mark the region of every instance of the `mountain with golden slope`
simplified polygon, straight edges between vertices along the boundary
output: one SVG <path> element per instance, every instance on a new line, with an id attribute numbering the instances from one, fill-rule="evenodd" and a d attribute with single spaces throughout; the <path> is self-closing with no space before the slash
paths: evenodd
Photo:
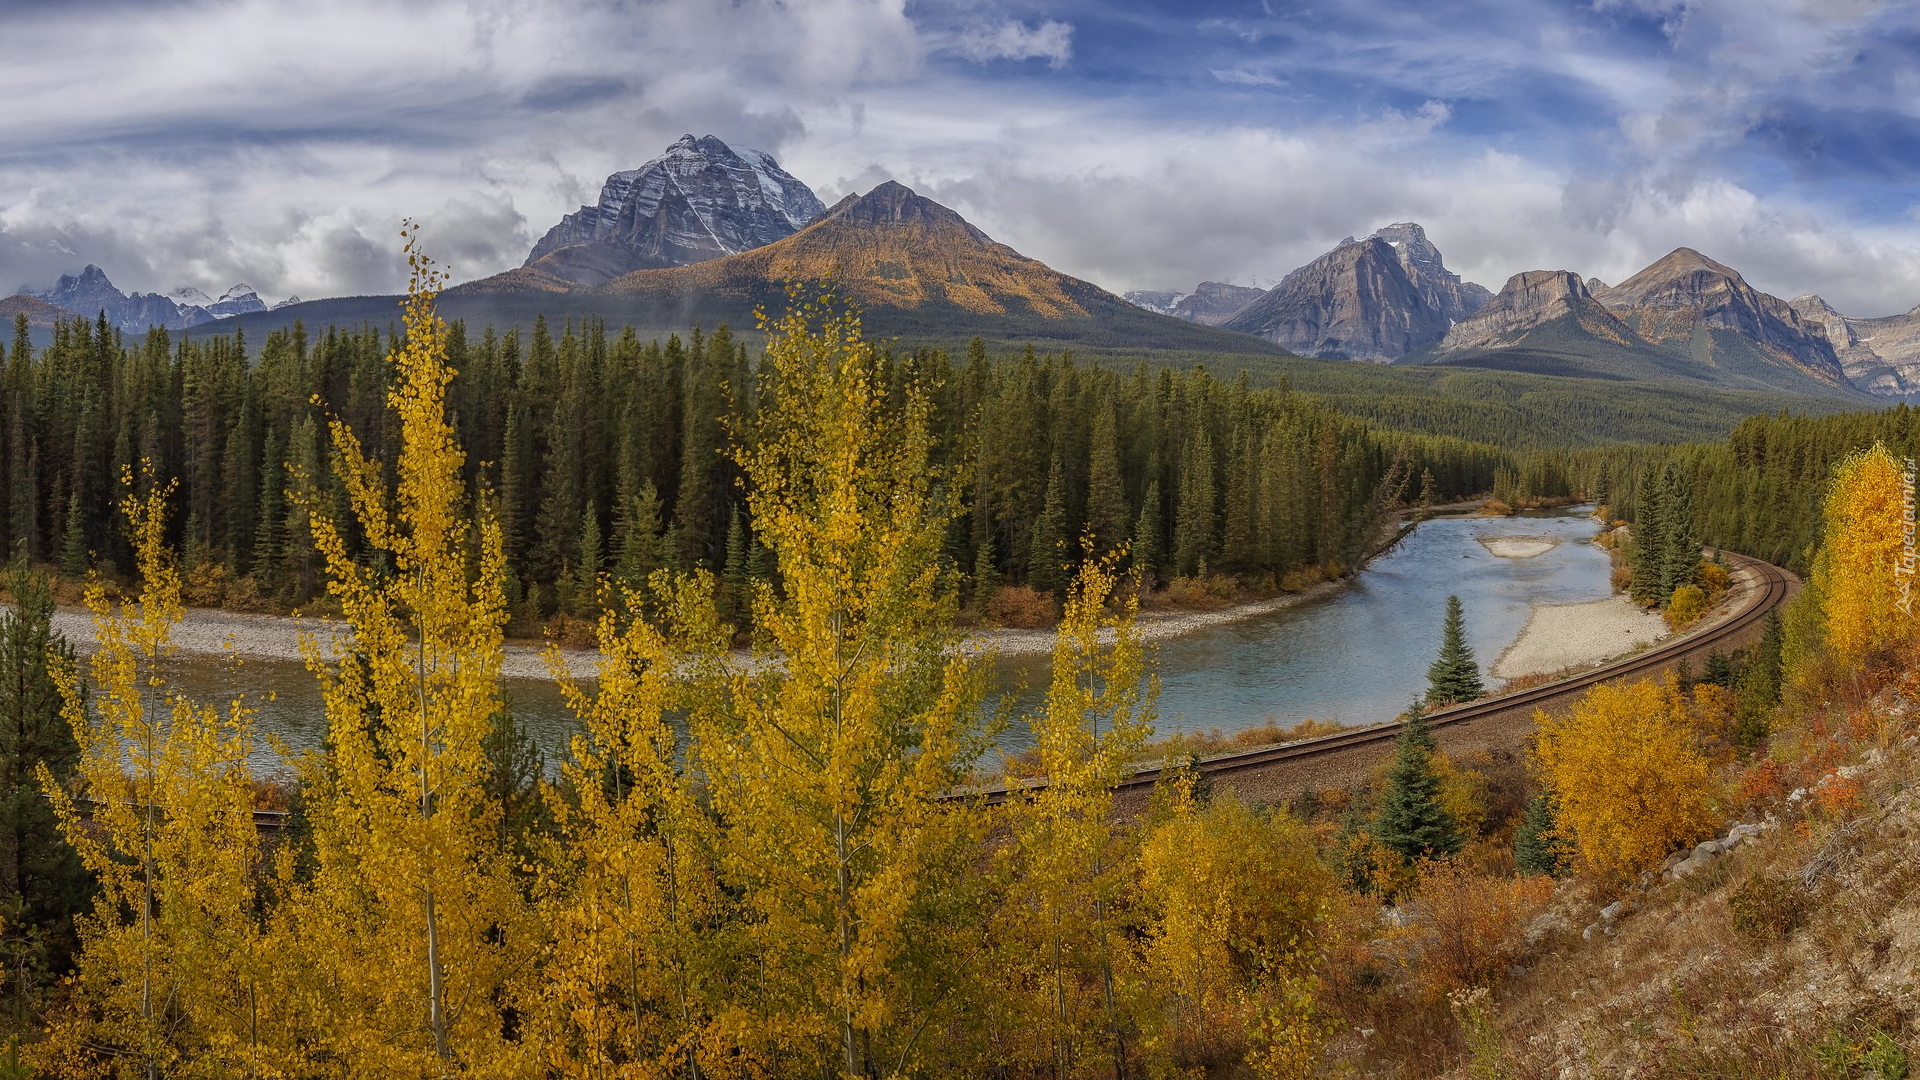
<path id="1" fill-rule="evenodd" d="M 891 180 L 862 195 L 848 195 L 799 233 L 748 251 L 679 267 L 634 270 L 589 288 L 544 267 L 541 261 L 448 291 L 443 299 L 455 311 L 488 301 L 501 308 L 539 310 L 549 316 L 581 311 L 645 326 L 674 327 L 697 322 L 752 326 L 755 309 L 776 310 L 785 304 L 788 284 L 831 282 L 831 291 L 859 305 L 870 333 L 950 340 L 976 335 L 999 340 L 1030 339 L 1107 347 L 1170 348 L 1237 353 L 1276 353 L 1281 350 L 1247 338 L 1146 311 L 1094 285 L 1059 272 L 996 241 L 954 211 Z"/>

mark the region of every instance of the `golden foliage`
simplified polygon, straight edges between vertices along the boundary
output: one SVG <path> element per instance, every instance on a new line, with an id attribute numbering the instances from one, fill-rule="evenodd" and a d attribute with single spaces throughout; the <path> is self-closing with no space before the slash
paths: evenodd
<path id="1" fill-rule="evenodd" d="M 1699 839 L 1715 826 L 1708 759 L 1696 748 L 1696 723 L 1688 712 L 1686 696 L 1671 679 L 1662 684 L 1644 680 L 1623 685 L 1599 684 L 1564 714 L 1535 713 L 1539 730 L 1536 753 L 1545 784 L 1556 800 L 1556 834 L 1571 845 L 1577 869 L 1620 882 L 1655 864 L 1676 847 Z"/>
<path id="2" fill-rule="evenodd" d="M 1170 817 L 1146 834 L 1140 850 L 1141 902 L 1150 913 L 1144 947 L 1146 968 L 1170 1009 L 1167 1036 L 1177 1060 L 1200 1057 L 1189 1048 L 1233 1034 L 1243 1041 L 1243 1052 L 1259 1076 L 1303 1076 L 1326 1032 L 1314 999 L 1318 937 L 1336 882 L 1320 859 L 1311 832 L 1283 809 L 1256 810 L 1233 798 L 1221 798 L 1201 808 L 1179 798 Z"/>
<path id="3" fill-rule="evenodd" d="M 47 1041 L 33 1049 L 40 1067 L 59 1077 L 124 1076 L 197 1070 L 207 1075 L 278 1074 L 285 1008 L 260 986 L 271 969 L 266 926 L 257 918 L 267 879 L 256 875 L 261 854 L 252 814 L 254 790 L 247 762 L 254 745 L 253 714 L 237 701 L 224 714 L 195 704 L 173 691 L 166 677 L 173 628 L 182 617 L 181 577 L 162 539 L 169 486 L 156 487 L 145 477 L 145 494 L 129 494 L 122 503 L 142 583 L 136 609 L 114 606 L 99 579 L 89 580 L 85 597 L 99 645 L 86 664 L 90 694 L 74 669 L 54 671 L 82 755 L 72 793 L 59 788 L 42 764 L 39 781 L 53 795 L 64 833 L 99 884 L 94 910 L 78 924 L 82 947 L 68 1003 L 52 1020 Z"/>
<path id="4" fill-rule="evenodd" d="M 1662 615 L 1669 628 L 1677 632 L 1685 630 L 1697 622 L 1706 609 L 1706 594 L 1698 585 L 1686 584 L 1675 589 Z"/>
<path id="5" fill-rule="evenodd" d="M 756 973 L 758 1010 L 748 1035 L 789 1061 L 786 1072 L 907 1070 L 927 1046 L 919 1040 L 943 996 L 929 988 L 941 971 L 939 944 L 960 928 L 929 909 L 935 883 L 967 862 L 973 820 L 945 810 L 935 799 L 960 781 L 976 748 L 971 725 L 983 690 L 981 662 L 952 647 L 955 601 L 938 559 L 952 507 L 930 458 L 929 403 L 917 391 L 891 406 L 880 352 L 861 336 L 859 320 L 821 299 L 801 302 L 770 326 L 763 368 L 770 408 L 782 421 L 738 454 L 757 531 L 780 568 L 780 590 L 762 583 L 754 596 L 755 626 L 762 628 L 755 663 L 738 665 L 711 700 L 696 704 L 689 719 L 714 811 L 725 830 L 723 869 L 742 898 L 745 931 L 763 964 Z"/>
<path id="6" fill-rule="evenodd" d="M 488 764 L 483 744 L 498 710 L 505 603 L 501 530 L 486 502 L 470 506 L 461 477 L 464 459 L 447 416 L 446 325 L 434 311 L 441 275 L 418 250 L 410 227 L 405 246 L 413 272 L 405 309 L 405 337 L 390 354 L 395 376 L 388 394 L 401 445 L 392 486 L 343 421 L 330 424 L 333 444 L 361 543 L 350 545 L 348 523 L 336 521 L 310 490 L 303 495 L 334 596 L 352 634 L 327 653 L 307 641 L 308 664 L 321 680 L 328 725 L 327 755 L 305 765 L 316 867 L 298 898 L 299 932 L 312 978 L 323 981 L 303 1003 L 328 1038 L 327 1055 L 364 1074 L 421 1074 L 458 1068 L 470 1075 L 524 1075 L 498 1013 L 510 979 L 527 962 L 532 932 L 498 836 L 499 805 L 484 794 Z"/>
<path id="7" fill-rule="evenodd" d="M 1083 562 L 1072 584 L 1054 651 L 1052 677 L 1044 710 L 1031 720 L 1035 758 L 1046 784 L 1029 800 L 1009 801 L 1002 814 L 1011 841 L 1000 851 L 1000 871 L 1008 880 L 1008 900 L 995 919 L 995 935 L 1006 956 L 1013 1059 L 1029 1067 L 1061 1073 L 1118 1029 L 1126 944 L 1118 910 L 1129 877 L 1129 858 L 1113 820 L 1113 788 L 1131 771 L 1129 763 L 1150 731 L 1154 689 L 1146 678 L 1144 648 L 1134 631 L 1138 590 L 1128 590 L 1116 611 L 1107 606 L 1117 587 L 1116 556 Z"/>
<path id="8" fill-rule="evenodd" d="M 553 939 L 541 972 L 535 1023 L 545 1065 L 563 1075 L 589 1075 L 609 1067 L 720 1076 L 746 1067 L 726 1023 L 727 960 L 710 931 L 734 914 L 717 872 L 720 836 L 679 756 L 685 748 L 667 716 L 690 703 L 687 664 L 711 663 L 726 639 L 714 615 L 711 578 L 704 573 L 677 581 L 660 572 L 653 577 L 663 625 L 677 628 L 672 638 L 649 621 L 640 596 L 632 593 L 607 606 L 597 623 L 600 652 L 596 693 L 590 696 L 566 676 L 557 650 L 550 655 L 569 706 L 583 721 L 549 802 L 556 823 L 552 842 L 542 851 L 542 890 L 536 914 Z"/>
<path id="9" fill-rule="evenodd" d="M 1812 572 L 1823 602 L 1825 639 L 1839 665 L 1852 669 L 1873 652 L 1911 637 L 1914 621 L 1896 608 L 1897 587 L 1894 570 L 1902 550 L 1906 518 L 1902 502 L 1903 466 L 1879 443 L 1850 456 L 1837 467 L 1824 509 L 1824 542 Z"/>

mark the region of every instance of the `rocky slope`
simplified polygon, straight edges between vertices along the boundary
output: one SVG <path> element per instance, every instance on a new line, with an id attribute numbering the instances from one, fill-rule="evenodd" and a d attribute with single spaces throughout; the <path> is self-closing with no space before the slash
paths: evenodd
<path id="1" fill-rule="evenodd" d="M 33 291 L 23 286 L 18 295 L 28 296 L 60 310 L 63 318 L 75 315 L 91 318 L 104 311 L 110 324 L 125 332 L 142 333 L 155 326 L 175 330 L 189 328 L 228 318 L 270 310 L 251 285 L 235 284 L 216 301 L 197 288 L 183 287 L 164 295 L 156 293 L 124 293 L 115 287 L 102 269 L 89 263 L 79 274 L 63 275 L 50 290 Z M 295 297 L 283 303 L 298 303 Z"/>
<path id="2" fill-rule="evenodd" d="M 1265 290 L 1219 282 L 1202 282 L 1190 293 L 1136 291 L 1123 294 L 1125 300 L 1147 310 L 1205 325 L 1218 325 L 1227 321 L 1255 300 L 1264 295 Z"/>
<path id="3" fill-rule="evenodd" d="M 1485 304 L 1492 294 L 1446 270 L 1440 254 L 1417 224 L 1399 222 L 1358 241 L 1349 238 L 1331 252 L 1288 275 L 1282 282 L 1222 324 L 1226 328 L 1259 336 L 1303 355 L 1390 362 L 1439 343 L 1455 322 L 1468 316 Z"/>
<path id="4" fill-rule="evenodd" d="M 1525 345 L 1543 327 L 1566 320 L 1572 323 L 1582 332 L 1630 349 L 1644 343 L 1591 294 L 1579 275 L 1566 271 L 1531 271 L 1514 275 L 1491 301 L 1452 327 L 1438 348 L 1441 354 L 1509 348 Z"/>
<path id="5" fill-rule="evenodd" d="M 1789 368 L 1830 386 L 1851 386 L 1823 329 L 1804 321 L 1785 300 L 1754 290 L 1738 272 L 1683 246 L 1619 284 L 1593 295 L 1626 325 L 1651 344 L 1687 353 L 1697 362 L 1716 368 L 1752 370 L 1756 364 Z"/>
<path id="6" fill-rule="evenodd" d="M 916 342 L 963 342 L 975 334 L 996 341 L 1026 340 L 1136 349 L 1172 348 L 1220 353 L 1269 354 L 1279 351 L 1247 338 L 1145 311 L 1087 282 L 1065 275 L 996 241 L 952 210 L 892 181 L 861 195 L 848 196 L 799 233 L 764 246 L 683 267 L 639 269 L 589 287 L 557 273 L 545 260 L 449 290 L 441 296 L 445 314 L 483 321 L 530 321 L 533 315 L 591 314 L 658 330 L 681 329 L 694 323 L 753 327 L 758 308 L 776 314 L 786 307 L 790 282 L 830 282 L 834 293 L 859 305 L 869 333 L 910 337 Z M 361 307 L 320 301 L 274 314 L 283 319 L 299 312 L 311 323 L 358 318 Z"/>
<path id="7" fill-rule="evenodd" d="M 685 136 L 639 169 L 615 173 L 607 178 L 597 203 L 566 216 L 535 245 L 524 265 L 577 285 L 596 286 L 633 270 L 683 266 L 747 251 L 792 235 L 817 217 L 825 208 L 806 185 L 783 170 L 769 154 L 745 148 L 736 150 L 714 136 Z"/>
<path id="8" fill-rule="evenodd" d="M 1825 334 L 1849 379 L 1860 389 L 1885 396 L 1907 396 L 1920 393 L 1920 306 L 1902 315 L 1880 318 L 1853 319 L 1839 313 L 1817 294 L 1792 299 L 1791 306 L 1802 319 Z"/>
<path id="9" fill-rule="evenodd" d="M 58 321 L 71 320 L 74 314 L 29 294 L 21 293 L 0 300 L 0 332 L 9 332 L 14 329 L 19 316 L 26 315 L 30 329 L 50 330 Z"/>
<path id="10" fill-rule="evenodd" d="M 1373 236 L 1388 242 L 1394 249 L 1415 288 L 1429 306 L 1453 323 L 1472 315 L 1492 299 L 1493 294 L 1480 284 L 1464 281 L 1445 267 L 1441 253 L 1429 240 L 1420 224 L 1408 222 L 1392 224 L 1376 231 Z"/>

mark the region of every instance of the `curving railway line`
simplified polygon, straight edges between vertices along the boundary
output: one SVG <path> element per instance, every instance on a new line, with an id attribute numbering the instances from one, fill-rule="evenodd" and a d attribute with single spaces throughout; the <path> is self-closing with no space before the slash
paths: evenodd
<path id="1" fill-rule="evenodd" d="M 1610 680 L 1657 674 L 1682 662 L 1703 659 L 1709 652 L 1747 645 L 1761 633 L 1767 614 L 1784 603 L 1799 586 L 1798 578 L 1771 564 L 1728 552 L 1737 574 L 1747 579 L 1728 609 L 1709 625 L 1637 654 L 1557 682 L 1430 713 L 1436 741 L 1453 753 L 1476 749 L 1516 752 L 1531 731 L 1535 710 L 1562 708 L 1591 686 Z M 1216 786 L 1231 789 L 1249 800 L 1282 801 L 1308 789 L 1344 786 L 1364 780 L 1373 768 L 1388 756 L 1402 724 L 1394 721 L 1283 745 L 1200 760 L 1194 766 Z M 1142 806 L 1164 770 L 1156 768 L 1140 771 L 1117 786 L 1117 807 L 1123 814 Z M 1039 784 L 1012 789 L 1001 787 L 947 796 L 956 799 L 984 796 L 989 804 L 1038 789 Z M 290 816 L 284 811 L 258 810 L 254 820 L 263 830 L 286 826 Z"/>
<path id="2" fill-rule="evenodd" d="M 1655 675 L 1684 662 L 1697 662 L 1714 650 L 1726 651 L 1751 642 L 1763 631 L 1767 614 L 1788 600 L 1800 583 L 1792 574 L 1768 563 L 1727 552 L 1737 574 L 1747 579 L 1729 608 L 1707 626 L 1634 655 L 1560 681 L 1430 713 L 1436 741 L 1452 753 L 1477 750 L 1515 752 L 1523 746 L 1537 710 L 1563 708 L 1593 685 L 1610 680 Z M 1308 789 L 1346 786 L 1364 779 L 1376 764 L 1388 757 L 1402 724 L 1395 721 L 1287 744 L 1204 759 L 1193 764 L 1217 788 L 1230 788 L 1249 800 L 1282 801 Z M 1121 812 L 1140 805 L 1162 775 L 1161 768 L 1139 771 L 1117 788 Z M 993 788 L 982 792 L 989 802 L 1001 801 L 1024 789 Z"/>

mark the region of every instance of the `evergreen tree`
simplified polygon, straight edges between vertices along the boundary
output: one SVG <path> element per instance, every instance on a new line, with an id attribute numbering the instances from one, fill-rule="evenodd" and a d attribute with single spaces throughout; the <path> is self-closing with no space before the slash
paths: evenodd
<path id="1" fill-rule="evenodd" d="M 1663 523 L 1658 562 L 1660 602 L 1664 604 L 1679 587 L 1695 583 L 1698 574 L 1701 544 L 1693 527 L 1694 504 L 1690 475 L 1670 460 L 1662 470 L 1661 489 Z"/>
<path id="2" fill-rule="evenodd" d="M 78 577 L 85 574 L 90 564 L 85 525 L 85 504 L 77 486 L 70 494 L 67 506 L 59 566 L 62 573 L 72 577 Z"/>
<path id="3" fill-rule="evenodd" d="M 1452 817 L 1441 802 L 1439 780 L 1432 767 L 1432 756 L 1436 749 L 1424 708 L 1416 699 L 1396 741 L 1396 753 L 1387 773 L 1374 828 L 1379 843 L 1409 860 L 1451 856 L 1459 851 L 1463 840 Z"/>
<path id="4" fill-rule="evenodd" d="M 1160 509 L 1161 499 L 1159 481 L 1155 479 L 1149 482 L 1135 529 L 1130 553 L 1133 567 L 1139 572 L 1143 587 L 1153 588 L 1161 559 L 1161 539 L 1162 531 Z"/>
<path id="5" fill-rule="evenodd" d="M 1667 549 L 1666 530 L 1667 510 L 1662 473 L 1649 464 L 1642 478 L 1637 512 L 1632 526 L 1629 559 L 1633 574 L 1631 594 L 1636 603 L 1651 607 L 1665 602 L 1668 593 L 1662 591 L 1665 571 L 1664 558 Z"/>
<path id="6" fill-rule="evenodd" d="M 6 578 L 16 606 L 0 615 L 0 913 L 4 913 L 4 962 L 9 976 L 5 987 L 19 1026 L 35 990 L 51 985 L 51 975 L 64 971 L 73 942 L 73 917 L 86 905 L 89 883 L 75 853 L 60 835 L 56 815 L 35 774 L 44 765 L 56 782 L 65 782 L 79 760 L 79 748 L 65 716 L 52 669 L 73 667 L 74 650 L 51 626 L 54 603 L 46 575 L 27 571 L 24 557 L 16 559 Z"/>
<path id="7" fill-rule="evenodd" d="M 579 564 L 575 570 L 575 606 L 578 614 L 589 617 L 597 613 L 599 577 L 603 562 L 601 531 L 596 507 L 589 503 L 581 518 L 578 546 Z"/>
<path id="8" fill-rule="evenodd" d="M 1516 870 L 1523 875 L 1545 875 L 1559 876 L 1567 870 L 1564 846 L 1552 836 L 1555 820 L 1551 796 L 1543 791 L 1528 806 L 1516 830 L 1514 841 L 1514 857 Z"/>
<path id="9" fill-rule="evenodd" d="M 1115 549 L 1126 539 L 1129 525 L 1113 416 L 1110 406 L 1097 409 L 1092 426 L 1087 503 L 1086 533 L 1093 540 L 1093 553 L 1099 555 Z"/>
<path id="10" fill-rule="evenodd" d="M 1212 444 L 1206 429 L 1200 428 L 1189 442 L 1183 457 L 1175 520 L 1175 572 L 1182 576 L 1192 576 L 1201 572 L 1213 554 L 1216 530 L 1217 505 Z"/>
<path id="11" fill-rule="evenodd" d="M 627 589 L 638 589 L 654 571 L 664 568 L 668 561 L 665 539 L 662 535 L 660 499 L 654 485 L 650 481 L 642 483 L 639 493 L 629 498 L 623 507 L 616 526 L 616 575 Z"/>
<path id="12" fill-rule="evenodd" d="M 1068 539 L 1064 484 L 1060 459 L 1055 455 L 1050 471 L 1041 515 L 1034 524 L 1028 562 L 1028 583 L 1038 591 L 1059 594 L 1067 582 L 1065 566 Z"/>
<path id="13" fill-rule="evenodd" d="M 1478 666 L 1466 637 L 1463 608 L 1457 595 L 1449 595 L 1443 626 L 1443 638 L 1438 658 L 1428 669 L 1429 687 L 1425 698 L 1428 704 L 1442 706 L 1474 700 L 1485 692 Z"/>

